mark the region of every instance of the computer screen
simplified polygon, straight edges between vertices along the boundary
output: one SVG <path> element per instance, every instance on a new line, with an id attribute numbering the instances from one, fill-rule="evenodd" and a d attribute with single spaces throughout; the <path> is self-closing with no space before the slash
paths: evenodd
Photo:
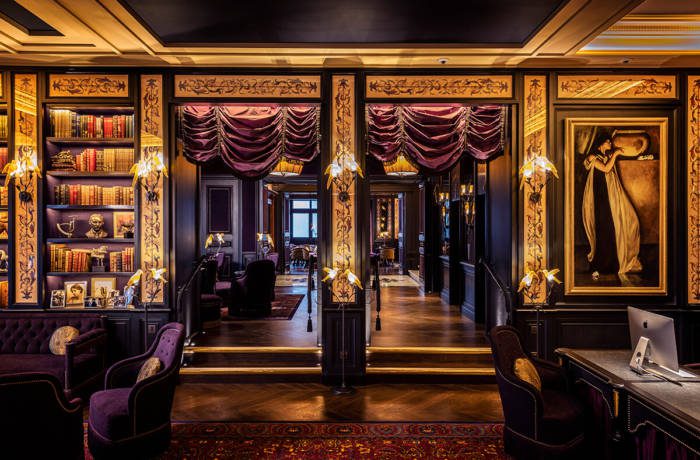
<path id="1" fill-rule="evenodd" d="M 650 361 L 655 363 L 678 374 L 679 368 L 675 336 L 674 323 L 673 319 L 668 317 L 632 307 L 628 307 L 628 315 L 631 343 L 633 349 L 636 347 L 640 337 L 645 337 L 649 340 L 650 348 Z"/>

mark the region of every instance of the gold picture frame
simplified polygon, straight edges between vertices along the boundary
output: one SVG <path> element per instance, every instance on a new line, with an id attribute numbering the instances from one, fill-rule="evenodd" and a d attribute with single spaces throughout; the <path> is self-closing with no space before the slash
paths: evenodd
<path id="1" fill-rule="evenodd" d="M 64 281 L 65 299 L 65 306 L 72 308 L 84 308 L 84 301 L 87 295 L 87 281 Z"/>
<path id="2" fill-rule="evenodd" d="M 667 195 L 668 119 L 664 117 L 643 117 L 637 118 L 588 117 L 565 119 L 565 295 L 667 295 Z"/>
<path id="3" fill-rule="evenodd" d="M 113 212 L 113 238 L 126 238 L 125 233 L 130 224 L 132 236 L 131 237 L 133 238 L 134 227 L 135 223 L 135 213 L 132 211 L 128 211 L 124 212 Z M 123 224 L 128 224 L 126 226 Z"/>
<path id="4" fill-rule="evenodd" d="M 116 289 L 116 277 L 92 277 L 90 284 L 90 293 L 91 297 L 100 298 L 104 298 L 106 299 L 110 292 Z"/>

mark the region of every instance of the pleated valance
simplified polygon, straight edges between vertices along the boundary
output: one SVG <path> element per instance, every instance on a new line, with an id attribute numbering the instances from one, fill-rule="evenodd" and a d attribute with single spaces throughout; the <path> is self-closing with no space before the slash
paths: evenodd
<path id="1" fill-rule="evenodd" d="M 456 104 L 406 105 L 384 104 L 372 104 L 367 106 L 368 152 L 382 162 L 389 163 L 396 161 L 400 153 L 427 173 L 441 173 L 450 169 L 465 153 L 479 160 L 487 160 L 503 150 L 505 139 L 506 106 L 490 105 L 467 106 Z"/>
<path id="2" fill-rule="evenodd" d="M 256 180 L 266 176 L 284 156 L 288 161 L 306 163 L 310 162 L 319 154 L 319 105 L 189 105 L 181 107 L 181 135 L 184 146 L 184 155 L 196 163 L 204 163 L 219 157 L 231 170 L 234 174 L 242 178 Z"/>

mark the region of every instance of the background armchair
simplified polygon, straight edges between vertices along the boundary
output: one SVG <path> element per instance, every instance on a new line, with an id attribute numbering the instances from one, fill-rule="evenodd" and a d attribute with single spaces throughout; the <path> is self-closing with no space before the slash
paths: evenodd
<path id="1" fill-rule="evenodd" d="M 91 453 L 98 459 L 107 458 L 119 459 L 148 457 L 164 451 L 168 448 L 171 435 L 171 424 L 170 415 L 184 344 L 184 325 L 177 323 L 168 323 L 160 329 L 154 342 L 146 353 L 116 363 L 107 372 L 105 379 L 105 390 L 93 394 L 90 401 L 90 407 L 88 431 L 88 442 Z M 162 367 L 155 375 L 136 383 L 136 378 L 143 363 L 149 358 L 154 356 L 160 359 Z"/>
<path id="2" fill-rule="evenodd" d="M 489 335 L 505 420 L 504 441 L 506 453 L 521 458 L 573 458 L 582 451 L 584 436 L 585 420 L 583 407 L 576 398 L 567 392 L 567 382 L 565 372 L 555 364 L 529 356 L 525 351 L 517 330 L 509 326 L 496 326 Z M 518 377 L 514 371 L 515 359 L 526 358 L 531 360 L 538 372 L 542 385 L 541 391 Z"/>
<path id="3" fill-rule="evenodd" d="M 0 445 L 2 449 L 1 457 L 8 460 L 21 459 L 47 459 L 51 458 L 84 459 L 83 420 L 81 399 L 68 400 L 62 390 L 60 381 L 52 375 L 41 373 L 20 373 L 0 376 L 0 405 L 3 415 L 0 419 Z"/>
<path id="4" fill-rule="evenodd" d="M 234 315 L 247 314 L 259 316 L 268 316 L 271 312 L 271 303 L 274 298 L 274 290 L 276 278 L 275 265 L 271 260 L 258 260 L 249 263 L 243 276 L 233 279 L 232 288 L 232 300 L 229 314 Z"/>

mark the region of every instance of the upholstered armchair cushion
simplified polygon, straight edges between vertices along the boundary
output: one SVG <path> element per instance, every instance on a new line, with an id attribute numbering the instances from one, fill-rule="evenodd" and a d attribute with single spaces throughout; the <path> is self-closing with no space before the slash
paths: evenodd
<path id="1" fill-rule="evenodd" d="M 528 358 L 516 358 L 514 365 L 514 372 L 519 379 L 535 387 L 538 391 L 542 391 L 542 383 L 539 375 L 533 363 Z"/>
<path id="2" fill-rule="evenodd" d="M 543 411 L 540 423 L 540 440 L 550 444 L 564 444 L 569 442 L 584 431 L 584 410 L 582 404 L 577 400 L 564 392 L 553 390 L 543 390 L 542 398 L 543 404 Z"/>

